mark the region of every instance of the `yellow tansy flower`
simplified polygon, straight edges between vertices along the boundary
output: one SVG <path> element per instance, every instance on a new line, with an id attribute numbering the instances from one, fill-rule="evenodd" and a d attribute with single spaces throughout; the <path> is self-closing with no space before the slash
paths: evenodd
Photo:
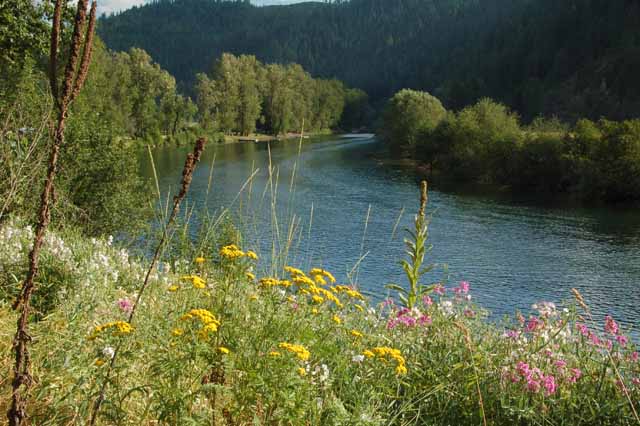
<path id="1" fill-rule="evenodd" d="M 357 338 L 362 338 L 364 335 L 360 332 L 356 330 L 351 330 L 350 333 L 353 336 Z"/>
<path id="2" fill-rule="evenodd" d="M 335 323 L 339 324 L 343 323 L 342 322 L 341 318 L 337 315 L 334 315 L 333 318 L 332 318 Z"/>
<path id="3" fill-rule="evenodd" d="M 257 255 L 254 251 L 248 250 L 246 253 L 246 257 L 247 257 L 253 260 L 258 260 L 258 256 Z"/>
<path id="4" fill-rule="evenodd" d="M 100 359 L 96 359 L 96 362 L 95 360 L 94 365 L 99 367 L 105 364 L 105 361 L 104 360 L 99 358 Z"/>
<path id="5" fill-rule="evenodd" d="M 225 355 L 230 353 L 230 350 L 228 348 L 221 346 L 219 348 L 218 346 L 218 351 L 223 354 L 225 354 Z"/>
<path id="6" fill-rule="evenodd" d="M 172 331 L 172 335 L 175 336 L 182 336 L 184 334 L 184 330 L 181 328 L 174 328 Z"/>
<path id="7" fill-rule="evenodd" d="M 195 263 L 200 264 L 204 263 L 205 262 L 205 258 L 203 257 L 198 257 L 195 259 Z"/>
<path id="8" fill-rule="evenodd" d="M 305 369 L 301 367 L 297 369 L 299 375 L 303 377 L 307 374 Z"/>

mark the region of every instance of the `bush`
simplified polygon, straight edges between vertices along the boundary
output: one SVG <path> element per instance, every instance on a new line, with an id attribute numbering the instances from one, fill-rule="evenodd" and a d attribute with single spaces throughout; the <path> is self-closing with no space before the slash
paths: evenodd
<path id="1" fill-rule="evenodd" d="M 397 147 L 405 146 L 414 147 L 422 143 L 424 135 L 434 129 L 446 117 L 446 110 L 438 99 L 426 92 L 404 89 L 395 94 L 389 101 L 383 115 L 383 125 L 381 133 L 385 141 L 397 150 Z"/>

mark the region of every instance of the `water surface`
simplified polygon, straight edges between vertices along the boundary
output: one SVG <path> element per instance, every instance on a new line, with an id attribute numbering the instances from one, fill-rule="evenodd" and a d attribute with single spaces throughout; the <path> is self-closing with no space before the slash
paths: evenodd
<path id="1" fill-rule="evenodd" d="M 290 228 L 293 236 L 288 262 L 301 267 L 319 266 L 332 270 L 340 281 L 353 282 L 377 298 L 386 296 L 385 284 L 392 282 L 405 283 L 398 261 L 403 255 L 403 238 L 418 208 L 419 193 L 415 178 L 403 168 L 387 166 L 375 159 L 381 145 L 373 138 L 332 138 L 317 141 L 234 144 L 208 147 L 196 172 L 189 198 L 201 208 L 205 206 L 213 214 L 227 208 L 236 215 L 236 221 L 243 228 L 245 244 L 259 248 L 263 259 L 269 259 L 273 242 L 277 240 L 275 251 L 282 252 Z M 518 202 L 493 195 L 441 192 L 436 189 L 429 192 L 429 211 L 434 212 L 429 234 L 433 249 L 429 256 L 431 262 L 448 265 L 450 286 L 464 279 L 471 283 L 473 297 L 496 316 L 514 313 L 515 309 L 527 310 L 531 304 L 541 300 L 560 301 L 571 298 L 570 288 L 577 287 L 598 314 L 609 313 L 629 327 L 637 324 L 640 317 L 640 213 L 631 209 L 562 207 Z M 187 148 L 163 148 L 153 151 L 163 193 L 178 184 Z M 150 178 L 152 172 L 145 159 L 142 173 Z M 212 182 L 208 196 L 209 178 L 214 157 Z M 435 273 L 430 280 L 439 280 L 443 274 Z M 261 266 L 268 270 L 268 261 Z M 246 181 L 257 170 L 252 180 Z"/>

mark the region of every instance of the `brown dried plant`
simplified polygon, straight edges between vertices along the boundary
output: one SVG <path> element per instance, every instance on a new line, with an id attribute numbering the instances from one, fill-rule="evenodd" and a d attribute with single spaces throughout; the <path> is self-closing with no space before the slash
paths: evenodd
<path id="1" fill-rule="evenodd" d="M 165 226 L 160 240 L 157 245 L 149 267 L 147 270 L 142 286 L 141 286 L 128 317 L 128 323 L 132 324 L 136 310 L 140 302 L 142 296 L 149 284 L 149 280 L 152 272 L 155 267 L 166 242 L 168 237 L 168 230 L 175 220 L 181 203 L 188 192 L 193 176 L 194 171 L 204 149 L 206 142 L 205 138 L 199 138 L 195 144 L 193 153 L 188 154 L 184 165 L 180 190 L 177 195 L 174 196 L 173 207 Z M 106 389 L 107 385 L 110 381 L 111 374 L 116 364 L 117 356 L 120 350 L 120 344 L 115 349 L 99 393 L 92 410 L 90 421 L 90 425 L 95 425 L 98 413 L 105 397 Z"/>
<path id="2" fill-rule="evenodd" d="M 7 415 L 10 426 L 20 426 L 27 417 L 25 394 L 34 382 L 30 372 L 30 357 L 28 345 L 31 340 L 28 330 L 31 297 L 35 289 L 35 280 L 38 270 L 39 256 L 46 230 L 50 221 L 51 209 L 55 201 L 54 186 L 60 149 L 64 142 L 65 123 L 69 112 L 69 107 L 78 95 L 86 79 L 91 58 L 96 15 L 96 2 L 93 1 L 87 26 L 87 16 L 88 0 L 78 0 L 69 57 L 65 70 L 61 94 L 58 89 L 57 65 L 62 10 L 65 0 L 56 0 L 52 23 L 49 76 L 52 93 L 57 109 L 57 116 L 44 187 L 41 194 L 41 199 L 33 246 L 29 254 L 29 268 L 19 296 L 12 307 L 20 311 L 17 323 L 17 328 L 13 343 L 15 361 L 12 384 L 12 402 Z M 83 53 L 78 67 L 78 61 L 81 50 Z"/>

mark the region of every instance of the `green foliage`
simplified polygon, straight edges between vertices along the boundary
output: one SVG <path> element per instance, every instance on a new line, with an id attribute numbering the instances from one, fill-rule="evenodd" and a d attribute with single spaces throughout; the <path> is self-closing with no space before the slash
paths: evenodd
<path id="1" fill-rule="evenodd" d="M 312 2 L 274 7 L 259 7 L 236 1 L 173 0 L 155 2 L 102 19 L 98 30 L 112 49 L 125 50 L 135 46 L 143 47 L 186 87 L 191 86 L 196 73 L 208 70 L 212 61 L 224 52 L 251 54 L 268 63 L 299 63 L 314 76 L 336 78 L 366 91 L 374 102 L 390 97 L 402 87 L 432 92 L 450 108 L 460 109 L 484 97 L 491 97 L 511 107 L 527 120 L 542 115 L 556 115 L 569 122 L 581 117 L 621 119 L 634 117 L 640 109 L 640 40 L 637 36 L 640 3 L 632 1 L 583 0 L 579 1 L 532 0 L 364 0 Z"/>
<path id="2" fill-rule="evenodd" d="M 483 412 L 489 424 L 636 425 L 632 408 L 640 395 L 640 369 L 633 356 L 638 346 L 621 331 L 607 332 L 586 313 L 570 305 L 566 313 L 545 302 L 528 318 L 517 317 L 498 324 L 485 318 L 487 314 L 467 300 L 468 283 L 417 302 L 410 311 L 391 304 L 372 305 L 354 289 L 308 284 L 312 272 L 291 273 L 298 281 L 272 279 L 273 287 L 246 274 L 256 273 L 257 265 L 249 257 L 224 258 L 218 248 L 211 251 L 209 244 L 223 235 L 200 234 L 196 239 L 204 258 L 195 263 L 192 248 L 166 254 L 143 299 L 129 333 L 97 326 L 125 320 L 145 272 L 145 264 L 103 239 L 91 240 L 69 233 L 49 233 L 43 248 L 41 289 L 55 282 L 61 286 L 50 291 L 51 305 L 37 305 L 47 313 L 29 327 L 34 343 L 30 361 L 38 376 L 28 402 L 30 421 L 44 426 L 74 423 L 88 418 L 102 383 L 109 381 L 97 424 L 225 424 L 228 418 L 239 424 L 299 424 L 300 418 L 310 425 L 422 425 L 427 424 L 481 425 Z M 32 237 L 22 223 L 10 222 L 0 226 L 0 334 L 7 335 L 15 328 L 15 313 L 9 308 L 10 297 L 5 291 L 17 286 L 11 275 L 21 276 L 26 271 L 28 247 Z M 326 301 L 319 303 L 303 291 L 322 288 L 339 298 L 340 305 Z M 9 338 L 0 340 L 0 367 L 7 370 L 13 362 Z M 10 399 L 10 382 L 0 382 L 0 411 Z M 203 335 L 204 321 L 213 318 L 220 323 Z M 118 361 L 107 377 L 108 364 L 118 347 Z M 281 344 L 293 344 L 301 357 Z M 623 379 L 629 396 L 619 386 Z"/>
<path id="3" fill-rule="evenodd" d="M 276 136 L 291 131 L 318 131 L 336 127 L 340 121 L 346 104 L 347 90 L 342 83 L 336 80 L 315 80 L 298 64 L 283 65 L 275 64 L 263 65 L 253 56 L 244 55 L 237 57 L 226 52 L 215 63 L 211 77 L 204 74 L 198 74 L 196 83 L 197 101 L 203 126 L 229 134 L 249 135 L 255 131 L 257 127 Z M 351 120 L 353 124 L 365 118 L 365 113 L 359 110 L 368 108 L 366 97 L 359 93 L 351 93 Z"/>
<path id="4" fill-rule="evenodd" d="M 439 100 L 428 93 L 406 89 L 403 89 L 394 95 L 389 101 L 383 116 L 383 124 L 380 132 L 387 143 L 393 145 L 414 147 L 425 142 L 422 139 L 424 135 L 432 131 L 446 115 L 446 111 Z"/>

